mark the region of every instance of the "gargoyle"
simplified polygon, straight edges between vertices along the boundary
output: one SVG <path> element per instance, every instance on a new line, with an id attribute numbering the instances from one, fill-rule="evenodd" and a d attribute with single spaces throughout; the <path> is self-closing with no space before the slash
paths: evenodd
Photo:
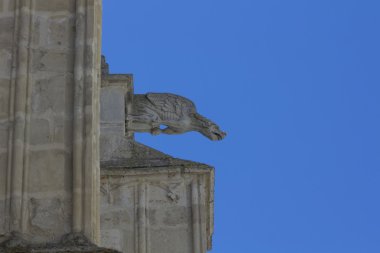
<path id="1" fill-rule="evenodd" d="M 127 111 L 127 131 L 136 132 L 149 132 L 154 135 L 157 135 L 161 133 L 170 134 L 179 134 L 190 131 L 197 131 L 212 140 L 220 140 L 225 137 L 226 133 L 220 130 L 218 126 L 210 120 L 197 113 L 193 102 L 181 96 L 167 93 L 148 93 L 146 94 L 137 94 L 133 96 L 132 110 L 129 114 Z M 164 128 L 160 128 L 163 126 L 167 126 Z"/>

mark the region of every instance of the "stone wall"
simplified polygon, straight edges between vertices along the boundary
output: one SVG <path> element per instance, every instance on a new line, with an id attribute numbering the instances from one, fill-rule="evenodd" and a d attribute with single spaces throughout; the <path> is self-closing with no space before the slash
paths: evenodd
<path id="1" fill-rule="evenodd" d="M 204 253 L 211 248 L 211 240 L 213 225 L 213 186 L 214 180 L 212 168 L 207 166 L 194 163 L 181 166 L 177 166 L 134 168 L 102 168 L 101 187 L 101 246 L 111 248 L 124 252 L 155 253 Z"/>
<path id="2" fill-rule="evenodd" d="M 69 232 L 83 232 L 93 241 L 98 240 L 98 193 L 91 190 L 99 187 L 99 153 L 98 149 L 99 129 L 100 51 L 101 0 L 1 0 L 0 5 L 0 240 L 10 231 L 20 232 L 34 242 L 58 241 L 62 235 Z"/>
<path id="3" fill-rule="evenodd" d="M 105 69 L 105 76 L 101 82 L 101 0 L 0 0 L 0 252 L 30 252 L 34 249 L 38 252 L 106 252 L 91 243 L 100 243 L 100 231 L 102 236 L 101 245 L 123 251 L 144 253 L 153 252 L 203 253 L 211 248 L 211 237 L 213 230 L 213 168 L 206 165 L 174 158 L 134 141 L 133 131 L 126 131 L 126 114 L 131 111 L 133 92 L 132 75 L 109 75 Z M 100 218 L 99 201 L 102 205 Z M 100 155 L 99 144 L 103 147 Z M 100 117 L 100 98 L 102 104 Z M 100 127 L 103 133 L 100 139 Z"/>

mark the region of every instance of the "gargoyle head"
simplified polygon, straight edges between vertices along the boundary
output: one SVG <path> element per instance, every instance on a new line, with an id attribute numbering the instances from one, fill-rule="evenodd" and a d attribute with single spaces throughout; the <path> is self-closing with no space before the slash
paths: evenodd
<path id="1" fill-rule="evenodd" d="M 196 121 L 197 129 L 199 132 L 211 140 L 222 140 L 226 135 L 226 133 L 219 129 L 218 125 L 217 125 L 210 120 L 204 117 L 197 113 L 193 115 Z"/>

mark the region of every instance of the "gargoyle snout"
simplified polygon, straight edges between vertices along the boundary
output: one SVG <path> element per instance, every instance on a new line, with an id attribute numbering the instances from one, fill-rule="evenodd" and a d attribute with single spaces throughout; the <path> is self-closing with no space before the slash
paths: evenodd
<path id="1" fill-rule="evenodd" d="M 214 124 L 207 129 L 207 134 L 203 134 L 211 140 L 216 141 L 221 140 L 227 135 L 226 132 L 220 130 L 218 126 Z"/>
<path id="2" fill-rule="evenodd" d="M 209 139 L 214 141 L 221 140 L 226 136 L 226 133 L 220 130 L 220 128 L 215 123 L 208 119 L 197 113 L 196 113 L 192 115 L 194 118 L 193 123 L 194 129 L 198 131 Z"/>
<path id="3" fill-rule="evenodd" d="M 209 139 L 214 140 L 220 140 L 225 139 L 223 138 L 227 135 L 226 132 L 220 131 L 216 132 L 212 132 L 212 135 L 210 136 L 211 138 Z"/>

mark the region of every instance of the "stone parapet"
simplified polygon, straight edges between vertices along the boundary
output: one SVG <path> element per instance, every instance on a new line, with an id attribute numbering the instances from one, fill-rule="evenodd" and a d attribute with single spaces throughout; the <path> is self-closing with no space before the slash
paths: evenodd
<path id="1" fill-rule="evenodd" d="M 214 171 L 212 167 L 201 164 L 178 160 L 176 165 L 165 165 L 144 167 L 119 163 L 102 167 L 101 176 L 101 246 L 111 248 L 127 253 L 131 252 L 178 253 L 204 253 L 211 248 L 211 242 L 213 230 L 213 201 Z"/>

